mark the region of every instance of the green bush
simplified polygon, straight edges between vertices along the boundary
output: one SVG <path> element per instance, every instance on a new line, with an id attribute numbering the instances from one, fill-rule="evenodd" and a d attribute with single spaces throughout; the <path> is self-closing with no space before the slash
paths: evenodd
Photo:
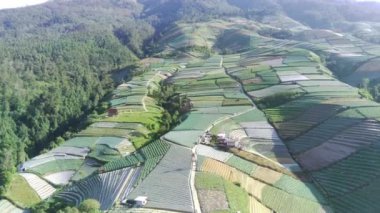
<path id="1" fill-rule="evenodd" d="M 97 200 L 93 199 L 86 199 L 88 200 L 84 200 L 79 206 L 79 211 L 85 213 L 95 213 L 100 212 L 100 204 Z"/>
<path id="2" fill-rule="evenodd" d="M 256 102 L 260 108 L 271 108 L 279 106 L 283 104 L 299 97 L 303 95 L 304 93 L 302 92 L 296 91 L 293 91 L 289 92 L 284 92 L 275 94 L 271 96 L 266 97 L 256 100 Z"/>

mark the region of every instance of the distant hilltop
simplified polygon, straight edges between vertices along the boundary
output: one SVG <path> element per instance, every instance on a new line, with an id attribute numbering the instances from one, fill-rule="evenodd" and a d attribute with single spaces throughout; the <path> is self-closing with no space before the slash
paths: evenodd
<path id="1" fill-rule="evenodd" d="M 45 3 L 46 2 L 50 0 L 19 0 L 17 1 L 11 1 L 1 2 L 0 5 L 0 10 L 5 9 L 9 9 L 23 7 L 31 6 Z"/>

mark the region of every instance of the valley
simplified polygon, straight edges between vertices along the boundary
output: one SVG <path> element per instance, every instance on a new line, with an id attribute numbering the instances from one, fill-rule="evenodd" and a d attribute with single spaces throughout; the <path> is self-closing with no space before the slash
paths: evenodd
<path id="1" fill-rule="evenodd" d="M 0 210 L 7 212 L 49 212 L 80 207 L 88 198 L 99 202 L 99 211 L 115 213 L 124 212 L 237 212 L 245 213 L 270 212 L 292 213 L 315 212 L 380 212 L 378 203 L 380 176 L 380 104 L 376 102 L 376 84 L 379 78 L 380 46 L 370 40 L 372 33 L 361 34 L 359 26 L 353 34 L 341 30 L 315 29 L 297 20 L 283 15 L 266 15 L 259 20 L 236 16 L 210 19 L 194 22 L 178 21 L 168 27 L 156 38 L 154 52 L 138 59 L 128 79 L 123 78 L 106 98 L 107 106 L 102 112 L 90 114 L 87 127 L 74 133 L 70 138 L 52 148 L 19 164 L 17 170 L 0 200 Z M 147 199 L 141 207 L 137 198 Z M 375 24 L 362 25 L 377 28 Z"/>

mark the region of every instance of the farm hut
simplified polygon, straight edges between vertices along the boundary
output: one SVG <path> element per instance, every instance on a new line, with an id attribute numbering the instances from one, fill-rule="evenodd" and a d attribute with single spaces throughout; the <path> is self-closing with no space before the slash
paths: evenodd
<path id="1" fill-rule="evenodd" d="M 128 206 L 130 208 L 134 207 L 136 203 L 136 201 L 131 199 L 126 199 L 121 202 L 121 203 Z"/>
<path id="2" fill-rule="evenodd" d="M 111 117 L 119 115 L 118 114 L 118 109 L 114 108 L 112 108 L 108 110 L 108 116 Z"/>
<path id="3" fill-rule="evenodd" d="M 19 165 L 18 168 L 18 172 L 25 172 L 26 170 L 26 168 L 23 163 Z"/>
<path id="4" fill-rule="evenodd" d="M 225 133 L 221 133 L 217 135 L 217 143 L 219 147 L 235 147 L 235 141 L 232 139 L 228 137 L 227 137 Z"/>
<path id="5" fill-rule="evenodd" d="M 224 148 L 231 147 L 235 147 L 236 144 L 235 141 L 229 138 L 225 138 L 224 140 L 219 140 L 218 142 L 218 146 L 221 147 L 226 147 Z"/>
<path id="6" fill-rule="evenodd" d="M 212 137 L 207 135 L 204 137 L 204 143 L 206 144 L 210 144 L 212 139 Z"/>
<path id="7" fill-rule="evenodd" d="M 135 203 L 137 207 L 142 207 L 146 205 L 147 203 L 147 199 L 149 199 L 145 196 L 138 196 L 135 200 L 136 203 Z"/>
<path id="8" fill-rule="evenodd" d="M 124 83 L 120 85 L 119 84 L 118 88 L 130 88 L 129 84 L 125 83 Z"/>
<path id="9" fill-rule="evenodd" d="M 204 132 L 204 134 L 200 136 L 200 143 L 205 144 L 210 144 L 212 139 L 212 134 L 208 131 L 207 130 L 205 134 Z"/>
<path id="10" fill-rule="evenodd" d="M 227 147 L 235 147 L 235 143 L 236 145 L 235 141 L 229 138 L 228 137 L 225 141 Z"/>
<path id="11" fill-rule="evenodd" d="M 224 133 L 219 133 L 217 136 L 217 140 L 220 141 L 227 139 L 226 138 L 226 134 Z"/>

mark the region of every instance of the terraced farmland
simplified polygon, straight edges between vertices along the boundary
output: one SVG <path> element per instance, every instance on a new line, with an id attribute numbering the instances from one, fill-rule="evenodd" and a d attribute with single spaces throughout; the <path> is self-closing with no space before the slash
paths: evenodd
<path id="1" fill-rule="evenodd" d="M 104 115 L 97 118 L 96 122 L 57 148 L 36 157 L 20 165 L 19 170 L 31 172 L 35 174 L 21 173 L 31 185 L 41 199 L 44 199 L 51 196 L 55 190 L 43 178 L 55 185 L 64 186 L 75 180 L 69 188 L 65 188 L 59 194 L 64 196 L 69 203 L 78 204 L 85 199 L 92 197 L 101 201 L 103 209 L 110 209 L 116 198 L 122 195 L 126 197 L 136 184 L 141 183 L 156 166 L 171 145 L 160 141 L 149 143 L 154 146 L 145 146 L 136 153 L 135 148 L 139 148 L 151 140 L 147 135 L 153 131 L 157 131 L 157 125 L 151 126 L 162 114 L 162 110 L 153 98 L 148 97 L 151 92 L 158 89 L 158 83 L 167 77 L 165 73 L 158 73 L 146 72 L 143 76 L 137 77 L 129 85 L 123 84 L 116 89 L 111 105 L 119 109 L 121 115 L 117 117 L 108 117 Z M 120 192 L 114 191 L 122 186 L 120 182 L 130 176 L 134 180 L 127 184 L 125 191 Z M 143 166 L 136 170 L 133 175 L 117 172 L 131 166 L 139 166 Z M 10 193 L 10 198 L 18 203 L 18 198 Z M 93 184 L 98 184 L 102 191 L 97 191 Z M 96 171 L 107 172 L 103 174 L 95 175 Z M 148 123 L 146 118 L 152 119 Z M 125 159 L 120 155 L 126 155 Z M 30 206 L 27 202 L 24 206 Z M 112 178 L 120 179 L 113 181 Z M 171 67 L 167 71 L 172 71 Z M 128 118 L 123 117 L 128 114 Z"/>
<path id="2" fill-rule="evenodd" d="M 379 137 L 379 129 L 376 117 L 380 108 L 377 104 L 363 99 L 358 95 L 357 90 L 334 79 L 320 65 L 317 70 L 317 64 L 308 57 L 301 57 L 307 52 L 299 52 L 294 56 L 287 56 L 282 65 L 277 64 L 272 66 L 281 80 L 281 76 L 292 77 L 292 84 L 286 85 L 283 78 L 281 83 L 273 84 L 271 81 L 267 81 L 270 86 L 256 88 L 252 86 L 248 77 L 232 70 L 239 70 L 238 66 L 231 68 L 231 74 L 239 80 L 251 96 L 258 98 L 281 93 L 281 89 L 277 90 L 270 90 L 271 87 L 294 90 L 302 89 L 303 95 L 292 98 L 286 97 L 280 101 L 274 102 L 272 107 L 267 104 L 263 109 L 269 119 L 279 133 L 292 154 L 305 170 L 309 170 L 318 187 L 327 194 L 325 199 L 319 196 L 315 200 L 324 203 L 331 201 L 333 209 L 338 212 L 375 212 L 376 205 L 372 205 L 365 199 L 372 200 L 364 192 L 369 190 L 368 185 L 377 180 L 376 169 L 370 169 L 376 165 L 378 154 L 374 151 Z M 312 186 L 306 185 L 297 190 L 295 183 L 284 181 L 288 178 L 280 178 L 274 185 L 288 192 L 304 196 L 316 195 Z M 270 203 L 276 211 L 306 212 L 306 209 L 290 209 L 268 198 L 264 198 L 265 202 Z M 338 42 L 333 41 L 329 44 L 336 47 L 340 42 L 347 43 L 351 40 L 343 40 Z M 243 56 L 246 65 L 251 54 L 246 54 Z M 353 196 L 364 196 L 360 201 L 355 202 Z M 357 51 L 352 48 L 348 49 L 341 48 L 342 51 Z M 258 52 L 257 56 L 264 57 L 266 53 Z M 301 67 L 311 66 L 303 73 Z M 280 53 L 277 57 L 283 57 L 288 53 Z M 252 82 L 256 82 L 255 76 L 251 76 Z M 344 199 L 349 200 L 353 203 L 343 202 Z M 252 169 L 243 167 L 242 169 L 248 171 Z M 369 110 L 365 113 L 360 113 L 365 109 Z M 273 193 L 270 188 L 266 193 Z M 282 197 L 281 192 L 276 195 Z M 307 77 L 301 79 L 301 75 Z"/>
<path id="3" fill-rule="evenodd" d="M 54 173 L 70 170 L 77 170 L 80 168 L 84 161 L 81 159 L 69 159 L 65 160 L 56 160 L 52 161 L 39 165 L 27 170 L 28 171 L 42 175 L 48 175 Z"/>
<path id="4" fill-rule="evenodd" d="M 52 183 L 56 185 L 64 185 L 68 184 L 71 179 L 75 173 L 75 171 L 62 171 L 64 172 L 59 172 L 47 175 L 44 176 L 44 180 L 45 179 Z"/>
<path id="5" fill-rule="evenodd" d="M 121 85 L 116 89 L 114 99 L 110 104 L 119 109 L 122 114 L 127 113 L 136 112 L 136 105 L 140 105 L 141 116 L 131 113 L 127 120 L 121 114 L 120 118 L 101 118 L 100 120 L 81 132 L 75 137 L 69 140 L 59 147 L 22 164 L 19 170 L 24 170 L 33 172 L 42 176 L 52 183 L 59 185 L 66 185 L 72 180 L 78 180 L 82 185 L 88 184 L 80 180 L 86 177 L 92 178 L 91 174 L 95 172 L 103 162 L 112 162 L 104 167 L 102 171 L 111 171 L 123 169 L 127 166 L 135 166 L 141 163 L 144 163 L 143 170 L 139 171 L 134 183 L 129 187 L 133 187 L 135 183 L 141 182 L 154 168 L 169 148 L 168 144 L 160 143 L 153 149 L 149 150 L 149 147 L 145 147 L 136 154 L 129 156 L 128 160 L 124 160 L 120 154 L 129 154 L 135 151 L 130 139 L 137 148 L 147 142 L 146 135 L 152 131 L 145 127 L 151 123 L 141 122 L 139 120 L 150 117 L 154 118 L 162 113 L 161 109 L 155 105 L 156 103 L 152 98 L 148 97 L 148 93 L 156 88 L 157 84 L 167 77 L 163 74 L 156 74 L 149 72 L 140 77 L 138 77 L 127 85 Z M 68 199 L 68 201 L 77 204 L 89 196 L 91 197 L 90 192 L 87 191 L 78 198 Z M 102 207 L 106 209 L 110 208 L 110 201 L 99 198 L 103 202 Z M 51 195 L 50 190 L 48 195 L 38 188 L 37 192 L 41 191 L 40 195 L 43 199 Z M 123 163 L 115 163 L 116 159 L 127 161 L 127 164 Z M 41 185 L 36 182 L 32 182 L 37 188 Z M 40 177 L 34 176 L 33 180 Z M 133 133 L 131 138 L 129 133 Z M 142 96 L 135 95 L 142 94 Z"/>
<path id="6" fill-rule="evenodd" d="M 359 124 L 345 130 L 339 134 L 332 138 L 328 140 L 321 145 L 311 149 L 297 156 L 298 160 L 303 166 L 305 168 L 309 170 L 318 170 L 322 168 L 326 167 L 338 161 L 346 158 L 361 149 L 379 141 L 380 137 L 380 123 L 371 120 L 367 120 L 360 123 Z"/>
<path id="7" fill-rule="evenodd" d="M 44 154 L 38 156 L 20 165 L 18 170 L 31 172 L 42 176 L 52 183 L 59 185 L 67 185 L 72 179 L 77 180 L 88 176 L 96 170 L 102 164 L 93 159 L 105 162 L 121 157 L 120 151 L 125 152 L 135 150 L 133 149 L 129 149 L 132 145 L 127 139 L 116 137 L 74 137 L 64 143 L 60 146 Z"/>
<path id="8" fill-rule="evenodd" d="M 10 184 L 9 187 L 4 194 L 4 198 L 10 201 L 11 201 L 18 206 L 24 208 L 28 208 L 41 202 L 41 198 L 40 197 L 34 189 L 30 185 L 25 178 L 18 174 L 17 174 L 13 176 Z M 10 208 L 12 208 L 12 206 L 7 205 L 7 202 L 2 202 L 4 201 L 3 199 L 1 203 L 9 207 Z"/>
<path id="9" fill-rule="evenodd" d="M 19 168 L 21 170 L 32 170 L 35 168 L 42 167 L 42 165 L 47 164 L 53 164 L 61 162 L 81 162 L 83 161 L 82 157 L 73 156 L 65 155 L 57 155 L 43 154 L 39 156 L 34 158 L 20 165 Z"/>
<path id="10" fill-rule="evenodd" d="M 337 197 L 331 199 L 332 204 L 336 212 L 372 212 L 376 212 L 380 210 L 377 204 L 377 199 L 375 195 L 378 193 L 379 185 L 379 181 L 380 180 L 376 179 L 369 184 L 352 192 L 347 193 L 343 196 Z"/>
<path id="11" fill-rule="evenodd" d="M 272 210 L 268 208 L 258 201 L 253 197 L 250 197 L 250 212 L 253 213 L 257 212 L 264 213 L 269 213 L 273 212 Z"/>
<path id="12" fill-rule="evenodd" d="M 141 195 L 149 197 L 149 201 L 145 207 L 167 210 L 187 212 L 193 212 L 194 210 L 190 186 L 191 156 L 191 150 L 177 145 L 171 145 L 171 146 L 167 153 L 155 168 L 131 193 L 127 198 L 133 199 Z M 158 183 L 157 180 L 163 180 Z"/>
<path id="13" fill-rule="evenodd" d="M 238 114 L 250 109 L 252 105 L 251 101 L 242 92 L 238 83 L 228 76 L 220 65 L 223 60 L 222 56 L 215 56 L 208 59 L 200 66 L 193 66 L 180 69 L 167 81 L 176 86 L 178 92 L 186 96 L 191 100 L 192 110 L 187 116 L 183 122 L 163 137 L 167 140 L 182 145 L 193 147 L 198 141 L 200 136 L 208 129 L 217 124 L 222 122 L 230 117 L 234 117 Z"/>
<path id="14" fill-rule="evenodd" d="M 86 148 L 90 148 L 95 149 L 97 145 L 103 145 L 108 146 L 108 148 L 118 151 L 123 154 L 126 152 L 130 151 L 134 151 L 133 145 L 131 143 L 127 138 L 119 137 L 75 137 L 71 139 L 62 144 L 62 147 L 71 147 Z M 123 125 L 125 124 L 120 123 L 116 123 L 108 124 L 110 123 L 104 124 L 104 123 L 101 125 L 111 125 L 111 127 L 104 127 L 104 131 L 107 131 L 107 128 L 112 130 L 112 128 L 119 128 L 113 126 Z M 136 125 L 131 125 L 130 129 L 131 128 L 136 127 L 136 128 L 140 128 L 142 126 Z"/>
<path id="15" fill-rule="evenodd" d="M 363 118 L 359 118 L 335 117 L 324 122 L 320 125 L 308 132 L 299 137 L 294 140 L 290 141 L 289 144 L 290 150 L 294 153 L 298 153 L 310 149 L 319 145 L 323 143 L 327 140 L 335 136 L 337 132 L 340 132 L 348 128 L 361 122 Z"/>
<path id="16" fill-rule="evenodd" d="M 37 175 L 29 173 L 20 173 L 20 174 L 36 192 L 38 195 L 42 200 L 46 199 L 52 195 L 56 190 L 55 188 L 51 186 L 51 185 L 39 177 Z"/>
<path id="17" fill-rule="evenodd" d="M 230 157 L 226 163 L 227 164 L 230 166 L 235 168 L 247 174 L 251 174 L 257 167 L 257 165 L 248 161 L 247 161 L 235 156 Z"/>
<path id="18" fill-rule="evenodd" d="M 360 151 L 354 154 L 346 159 L 339 162 L 329 167 L 313 173 L 313 177 L 317 180 L 328 194 L 329 196 L 333 197 L 337 197 L 345 194 L 351 191 L 354 191 L 366 185 L 377 178 L 379 174 L 379 170 L 378 167 L 371 168 L 372 164 L 379 161 L 378 150 L 376 147 L 371 147 Z"/>
<path id="19" fill-rule="evenodd" d="M 3 212 L 18 213 L 22 213 L 27 212 L 23 210 L 19 208 L 18 208 L 12 204 L 12 203 L 5 199 L 1 199 L 3 200 L 0 200 L 0 208 Z"/>
<path id="20" fill-rule="evenodd" d="M 171 59 L 149 58 L 156 63 L 138 68 L 141 73 L 118 86 L 109 97 L 110 110 L 100 115 L 93 115 L 90 125 L 56 148 L 29 160 L 19 166 L 20 174 L 31 187 L 25 194 L 32 198 L 25 203 L 19 202 L 24 200 L 7 191 L 4 197 L 23 207 L 29 207 L 51 196 L 56 190 L 51 184 L 63 186 L 56 196 L 77 207 L 83 200 L 91 198 L 100 201 L 101 210 L 113 212 L 198 212 L 198 202 L 203 212 L 282 212 L 286 213 L 321 212 L 380 212 L 378 198 L 380 183 L 380 144 L 380 105 L 364 97 L 355 86 L 364 77 L 377 78 L 379 49 L 353 36 L 339 35 L 331 31 L 309 29 L 286 18 L 277 23 L 267 17 L 261 21 L 229 18 L 225 20 L 212 20 L 194 24 L 178 23 L 159 39 L 162 52 L 156 55 L 166 57 L 179 56 Z M 295 26 L 292 37 L 284 40 L 265 37 L 261 32 L 268 27 L 265 23 L 283 27 L 289 25 Z M 184 101 L 171 114 L 163 107 L 171 101 L 161 101 L 159 95 L 169 88 L 173 90 L 173 96 L 182 97 Z M 118 205 L 121 200 L 134 199 L 139 196 L 148 196 L 148 202 L 143 210 Z M 214 146 L 215 136 L 224 133 L 236 147 L 217 150 Z M 212 134 L 213 142 L 207 145 L 200 145 L 201 137 L 206 132 Z M 1 200 L 0 208 L 20 211 L 5 200 Z M 338 70 L 330 71 L 325 65 L 338 65 Z M 219 56 L 220 50 L 233 53 Z M 177 121 L 176 126 L 171 126 L 170 118 Z M 349 65 L 342 65 L 342 61 L 351 61 Z M 316 53 L 325 56 L 320 58 Z"/>
<path id="21" fill-rule="evenodd" d="M 287 188 L 283 187 L 279 183 L 277 186 L 282 188 L 276 188 L 275 182 L 278 182 L 283 175 L 266 169 L 262 167 L 258 170 L 256 168 L 252 175 L 252 176 L 227 165 L 213 160 L 207 159 L 209 160 L 204 161 L 201 171 L 211 173 L 220 176 L 229 181 L 238 184 L 260 202 L 271 209 L 283 212 L 329 212 L 329 208 L 319 204 L 326 202 L 321 194 L 317 190 L 310 192 L 308 186 L 304 184 L 299 180 L 295 180 L 293 185 L 299 189 L 295 190 L 291 187 Z M 301 192 L 300 195 L 296 193 Z M 302 188 L 304 191 L 302 194 Z M 270 176 L 271 180 L 268 179 Z"/>
<path id="22" fill-rule="evenodd" d="M 99 201 L 101 210 L 106 210 L 110 209 L 126 188 L 130 180 L 136 180 L 133 178 L 134 174 L 139 169 L 133 168 L 127 168 L 92 176 L 82 180 L 66 188 L 56 196 L 64 200 L 77 206 L 84 200 L 89 199 L 95 199 Z"/>
<path id="23" fill-rule="evenodd" d="M 110 102 L 113 110 L 117 112 L 117 115 L 111 116 L 105 114 L 96 119 L 97 123 L 83 131 L 78 135 L 83 136 L 95 136 L 93 137 L 104 136 L 123 137 L 131 141 L 136 148 L 142 147 L 149 142 L 147 135 L 153 132 L 157 132 L 159 129 L 157 124 L 163 115 L 163 108 L 159 106 L 156 100 L 150 96 L 155 92 L 160 92 L 160 88 L 159 84 L 172 74 L 169 72 L 174 72 L 175 67 L 164 71 L 153 72 L 153 69 L 150 69 L 139 76 L 135 76 L 132 80 L 127 83 L 122 84 L 117 87 Z M 111 128 L 110 126 L 115 126 Z"/>
<path id="24" fill-rule="evenodd" d="M 151 165 L 153 161 L 158 162 L 166 153 L 170 148 L 170 144 L 164 141 L 160 140 L 155 140 L 157 141 L 154 141 L 132 154 L 116 160 L 110 162 L 104 165 L 101 169 L 101 171 L 108 172 L 120 169 L 127 167 L 134 166 L 149 160 L 150 165 Z M 149 166 L 145 168 L 151 168 L 151 166 Z"/>
<path id="25" fill-rule="evenodd" d="M 196 149 L 196 154 L 199 155 L 205 156 L 211 158 L 224 162 L 228 160 L 232 155 L 232 154 L 221 151 L 216 150 L 213 148 L 208 146 L 202 145 L 198 145 Z"/>

